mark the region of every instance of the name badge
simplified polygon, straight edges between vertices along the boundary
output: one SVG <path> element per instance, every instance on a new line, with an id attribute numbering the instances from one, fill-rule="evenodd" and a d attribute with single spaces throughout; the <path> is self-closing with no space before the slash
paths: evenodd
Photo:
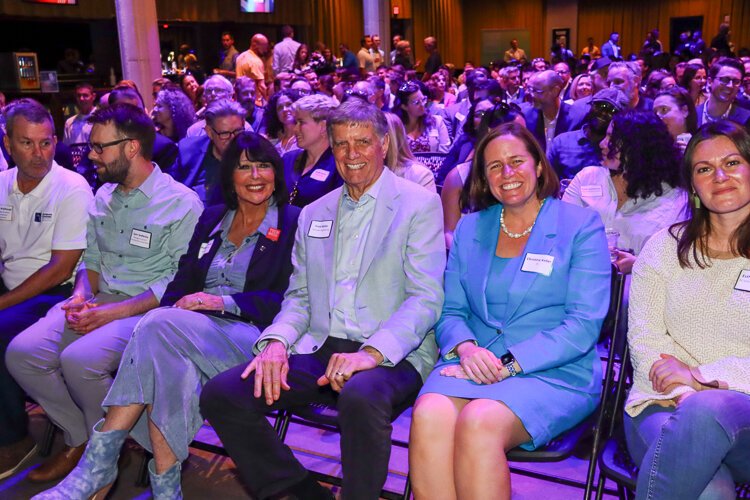
<path id="1" fill-rule="evenodd" d="M 741 271 L 738 279 L 736 283 L 734 288 L 741 291 L 750 292 L 750 269 L 746 269 Z"/>
<path id="2" fill-rule="evenodd" d="M 131 245 L 143 248 L 148 249 L 150 248 L 152 233 L 136 229 L 132 229 L 130 240 Z"/>
<path id="3" fill-rule="evenodd" d="M 210 251 L 215 240 L 210 240 L 210 241 L 202 243 L 199 250 L 198 255 L 198 259 L 200 259 L 206 254 Z"/>
<path id="4" fill-rule="evenodd" d="M 9 205 L 0 205 L 0 221 L 12 221 L 13 219 L 13 207 Z"/>
<path id="5" fill-rule="evenodd" d="M 34 217 L 34 222 L 40 223 L 44 223 L 51 222 L 53 217 L 52 213 L 39 212 L 35 212 Z"/>
<path id="6" fill-rule="evenodd" d="M 329 176 L 330 172 L 322 169 L 316 169 L 311 173 L 310 177 L 315 180 L 318 181 L 322 182 L 326 180 Z"/>
<path id="7" fill-rule="evenodd" d="M 458 111 L 455 115 L 455 118 L 457 122 L 461 122 L 465 120 L 466 118 L 467 117 L 463 114 L 459 112 Z"/>
<path id="8" fill-rule="evenodd" d="M 524 260 L 521 270 L 527 272 L 531 272 L 544 275 L 545 276 L 549 276 L 552 274 L 554 257 L 549 255 L 527 253 Z"/>
<path id="9" fill-rule="evenodd" d="M 581 188 L 581 192 L 582 196 L 601 198 L 603 194 L 602 186 L 598 185 L 583 185 Z"/>
<path id="10" fill-rule="evenodd" d="M 333 220 L 315 221 L 314 219 L 311 223 L 308 233 L 308 236 L 314 238 L 327 238 L 330 236 L 333 225 Z"/>
<path id="11" fill-rule="evenodd" d="M 265 237 L 271 241 L 277 242 L 279 238 L 281 233 L 280 229 L 276 228 L 269 228 Z"/>

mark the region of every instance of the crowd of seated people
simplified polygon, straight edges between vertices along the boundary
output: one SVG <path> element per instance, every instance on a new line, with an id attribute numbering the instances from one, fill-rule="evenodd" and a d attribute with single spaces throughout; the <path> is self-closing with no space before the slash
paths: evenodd
<path id="1" fill-rule="evenodd" d="M 128 434 L 154 455 L 148 466 L 154 498 L 181 497 L 181 465 L 204 418 L 214 427 L 249 490 L 259 498 L 334 498 L 302 466 L 265 418 L 271 412 L 314 402 L 337 406 L 341 432 L 342 498 L 377 498 L 387 476 L 392 420 L 399 408 L 415 400 L 408 458 L 416 498 L 510 498 L 511 486 L 505 453 L 515 447 L 534 451 L 591 415 L 600 399 L 602 373 L 595 347 L 608 306 L 611 269 L 629 275 L 629 338 L 635 371 L 624 422 L 631 454 L 639 468 L 638 498 L 732 497 L 734 482 L 747 482 L 750 396 L 750 78 L 750 59 L 712 51 L 664 58 L 657 32 L 650 32 L 640 54 L 625 56 L 614 33 L 599 52 L 592 39 L 580 60 L 558 42 L 551 59 L 505 59 L 488 67 L 442 65 L 435 38 L 429 37 L 430 69 L 424 75 L 407 42 L 398 41 L 391 65 L 370 39 L 355 57 L 381 62 L 350 70 L 326 64 L 326 49 L 295 44 L 288 71 L 280 71 L 259 100 L 256 79 L 217 72 L 203 82 L 186 73 L 178 84 L 155 79 L 150 114 L 135 83 L 122 80 L 103 99 L 84 83 L 76 88 L 78 112 L 64 124 L 66 142 L 86 148 L 84 156 L 74 165 L 48 110 L 31 98 L 13 100 L 3 109 L 0 173 L 0 385 L 0 479 L 16 474 L 37 450 L 29 431 L 24 398 L 34 399 L 63 434 L 64 448 L 26 476 L 50 488 L 37 498 L 104 498 L 118 476 L 118 457 Z M 433 154 L 438 165 L 420 163 Z M 696 446 L 707 455 L 690 456 Z"/>

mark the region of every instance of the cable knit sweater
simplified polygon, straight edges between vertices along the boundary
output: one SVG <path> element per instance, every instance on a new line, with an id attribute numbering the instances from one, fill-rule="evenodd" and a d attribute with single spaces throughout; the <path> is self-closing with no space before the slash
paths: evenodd
<path id="1" fill-rule="evenodd" d="M 649 370 L 661 353 L 670 354 L 692 367 L 693 376 L 702 383 L 721 389 L 728 389 L 750 394 L 750 292 L 735 289 L 741 271 L 750 269 L 750 260 L 745 258 L 713 259 L 709 268 L 680 268 L 677 256 L 677 242 L 665 228 L 657 233 L 647 242 L 634 266 L 630 293 L 628 338 L 634 370 L 634 383 L 626 404 L 626 412 L 634 417 L 651 404 L 666 404 L 675 397 L 693 389 L 686 386 L 680 386 L 665 394 L 655 393 L 648 378 Z"/>

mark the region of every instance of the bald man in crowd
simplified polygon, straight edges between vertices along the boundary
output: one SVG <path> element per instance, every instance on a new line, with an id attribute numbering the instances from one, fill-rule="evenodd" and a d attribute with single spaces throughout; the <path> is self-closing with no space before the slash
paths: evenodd
<path id="1" fill-rule="evenodd" d="M 546 70 L 532 75 L 527 86 L 532 98 L 533 107 L 526 107 L 524 114 L 527 129 L 532 133 L 544 149 L 559 134 L 581 128 L 585 113 L 562 101 L 560 94 L 564 84 L 563 80 L 560 75 L 553 70 Z"/>
<path id="2" fill-rule="evenodd" d="M 246 76 L 255 81 L 256 87 L 256 105 L 263 105 L 263 103 L 268 97 L 268 91 L 266 83 L 265 66 L 263 58 L 267 56 L 269 49 L 269 41 L 263 34 L 255 34 L 251 39 L 250 48 L 238 56 L 236 66 L 236 77 Z"/>

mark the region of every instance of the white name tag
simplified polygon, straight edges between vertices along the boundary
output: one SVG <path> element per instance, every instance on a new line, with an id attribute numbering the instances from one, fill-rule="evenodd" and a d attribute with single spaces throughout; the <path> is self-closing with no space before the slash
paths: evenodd
<path id="1" fill-rule="evenodd" d="M 136 229 L 132 229 L 130 241 L 131 245 L 143 248 L 149 249 L 151 244 L 151 239 L 152 233 Z"/>
<path id="2" fill-rule="evenodd" d="M 53 214 L 52 213 L 42 212 L 35 212 L 34 217 L 34 222 L 43 223 L 51 222 L 53 218 Z"/>
<path id="3" fill-rule="evenodd" d="M 466 118 L 467 117 L 463 114 L 459 112 L 458 111 L 455 115 L 455 118 L 457 122 L 461 122 L 465 120 Z"/>
<path id="4" fill-rule="evenodd" d="M 211 250 L 213 244 L 215 240 L 209 240 L 211 241 L 202 243 L 198 253 L 198 259 L 200 259 Z"/>
<path id="5" fill-rule="evenodd" d="M 9 205 L 0 205 L 0 221 L 12 221 L 13 219 L 13 207 Z"/>
<path id="6" fill-rule="evenodd" d="M 581 192 L 582 196 L 593 197 L 599 198 L 603 196 L 602 186 L 598 185 L 583 185 L 581 188 Z"/>
<path id="7" fill-rule="evenodd" d="M 317 221 L 313 220 L 311 224 L 308 232 L 308 236 L 315 238 L 327 238 L 330 236 L 333 225 L 333 221 L 331 220 Z"/>
<path id="8" fill-rule="evenodd" d="M 746 269 L 741 271 L 738 279 L 735 285 L 735 289 L 743 291 L 750 292 L 750 269 Z"/>
<path id="9" fill-rule="evenodd" d="M 554 257 L 549 255 L 527 253 L 524 260 L 521 270 L 527 272 L 531 272 L 541 274 L 545 276 L 549 276 L 552 274 Z"/>
<path id="10" fill-rule="evenodd" d="M 322 182 L 326 180 L 329 176 L 330 172 L 322 169 L 316 169 L 311 173 L 310 177 L 315 180 L 318 181 Z"/>

